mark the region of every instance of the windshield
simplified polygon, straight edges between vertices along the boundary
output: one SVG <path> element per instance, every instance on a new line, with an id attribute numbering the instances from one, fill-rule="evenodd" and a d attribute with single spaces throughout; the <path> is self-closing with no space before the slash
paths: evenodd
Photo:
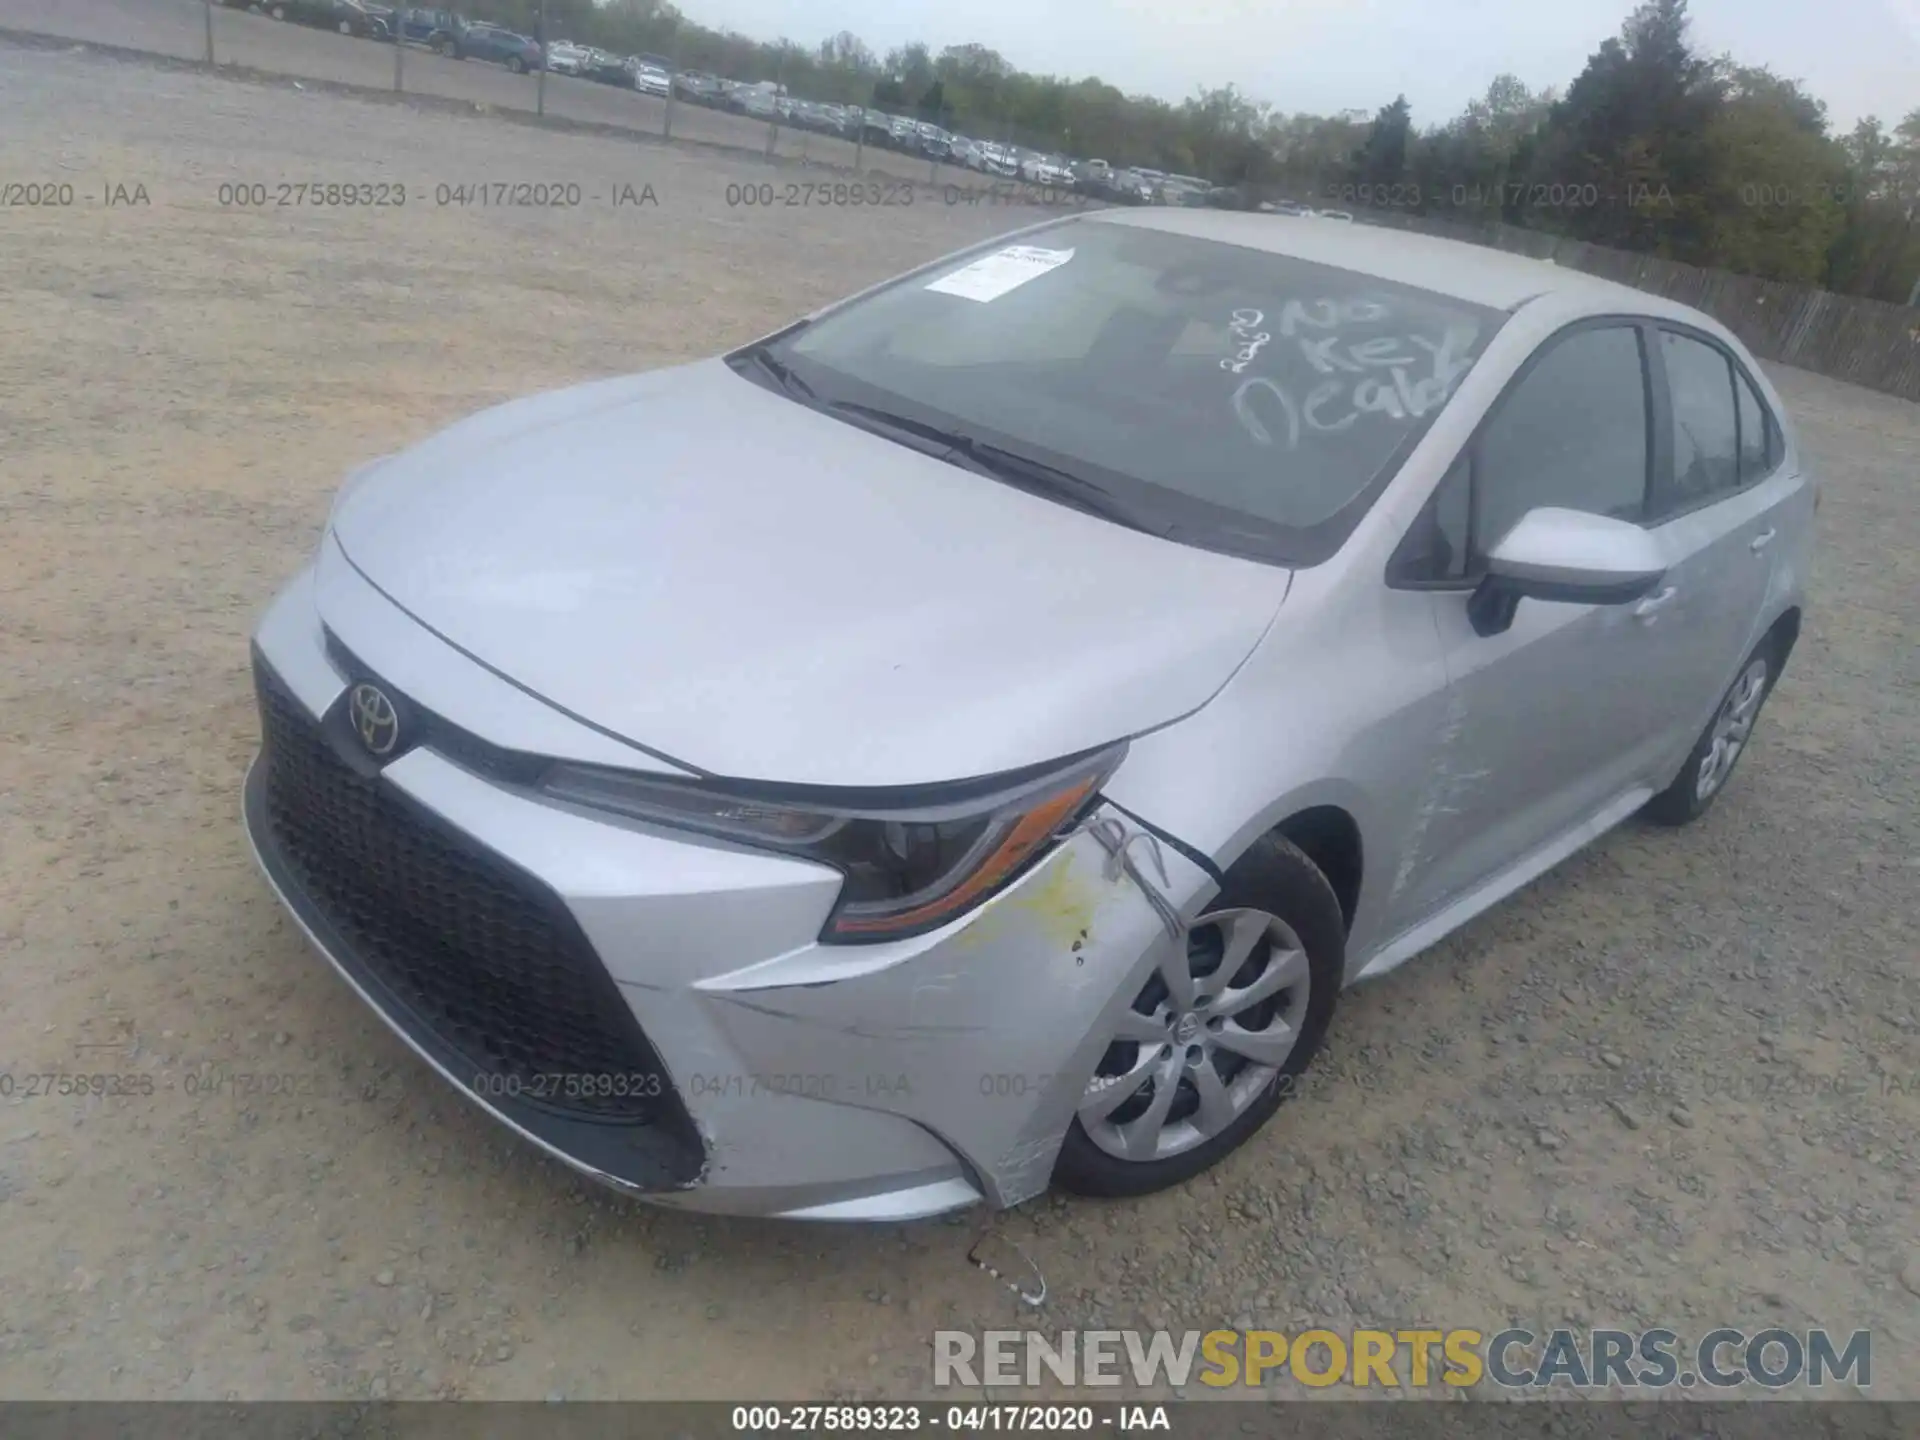
<path id="1" fill-rule="evenodd" d="M 1502 319 L 1499 312 L 1294 257 L 1123 224 L 1072 219 L 887 288 L 778 339 L 770 349 L 817 403 L 880 410 L 1024 455 L 1094 484 L 1153 528 L 1203 546 L 1294 564 L 1313 564 L 1333 554 L 1452 393 Z"/>

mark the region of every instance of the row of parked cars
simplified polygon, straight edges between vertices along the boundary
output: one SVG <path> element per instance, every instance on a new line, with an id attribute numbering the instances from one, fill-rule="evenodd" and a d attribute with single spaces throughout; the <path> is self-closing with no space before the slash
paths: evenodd
<path id="1" fill-rule="evenodd" d="M 671 89 L 672 62 L 662 57 L 646 54 L 625 56 L 569 41 L 554 41 L 547 48 L 545 62 L 550 72 L 580 77 L 664 97 Z"/>
<path id="2" fill-rule="evenodd" d="M 543 48 L 536 39 L 496 24 L 469 20 L 458 12 L 440 7 L 392 6 L 373 0 L 214 0 L 220 4 L 264 14 L 274 19 L 335 30 L 344 34 L 390 42 L 397 34 L 407 43 L 423 46 L 451 58 L 492 62 L 518 73 L 544 69 L 663 96 L 670 90 L 671 62 L 657 56 L 622 56 L 567 41 L 555 41 Z"/>
<path id="3" fill-rule="evenodd" d="M 286 20 L 380 40 L 400 37 L 453 58 L 492 61 L 518 73 L 542 68 L 663 97 L 671 95 L 686 101 L 962 166 L 981 173 L 1122 204 L 1219 207 L 1351 219 L 1349 212 L 1316 209 L 1293 201 L 1254 202 L 1238 189 L 1212 186 L 1202 178 L 1143 167 L 1116 168 L 1103 159 L 1070 159 L 1058 154 L 955 134 L 930 122 L 857 105 L 812 101 L 793 96 L 775 82 L 740 82 L 699 71 L 679 70 L 665 57 L 647 54 L 623 56 L 562 39 L 543 47 L 532 38 L 493 24 L 471 21 L 447 8 L 383 5 L 374 0 L 216 0 Z"/>
<path id="4" fill-rule="evenodd" d="M 673 92 L 686 100 L 851 140 L 955 164 L 986 174 L 1052 189 L 1071 190 L 1116 204 L 1190 206 L 1242 209 L 1350 220 L 1349 212 L 1317 209 L 1294 201 L 1255 202 L 1238 188 L 1214 186 L 1202 178 L 1145 167 L 1116 168 L 1103 159 L 1070 159 L 1059 154 L 955 134 L 930 122 L 857 105 L 810 101 L 792 96 L 772 82 L 738 82 L 699 72 L 680 72 L 672 77 Z"/>

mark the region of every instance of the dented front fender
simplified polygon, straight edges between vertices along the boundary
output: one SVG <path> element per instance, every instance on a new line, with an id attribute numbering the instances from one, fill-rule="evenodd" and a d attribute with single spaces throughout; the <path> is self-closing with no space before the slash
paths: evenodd
<path id="1" fill-rule="evenodd" d="M 872 947 L 816 947 L 698 984 L 716 1026 L 757 1071 L 777 1075 L 833 1077 L 831 1102 L 902 1115 L 927 1128 L 965 1160 L 991 1204 L 1010 1206 L 1045 1190 L 1066 1131 L 1118 1016 L 1185 933 L 1176 918 L 1212 893 L 1209 877 L 1177 854 L 1153 844 L 1152 864 L 1127 818 L 1104 806 L 1025 877 L 962 922 L 922 939 Z M 715 1133 L 716 1161 L 724 1161 L 725 1136 Z"/>

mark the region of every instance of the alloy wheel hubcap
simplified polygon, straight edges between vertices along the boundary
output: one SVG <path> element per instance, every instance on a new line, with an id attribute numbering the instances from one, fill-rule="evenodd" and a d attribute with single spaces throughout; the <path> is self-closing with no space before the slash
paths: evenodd
<path id="1" fill-rule="evenodd" d="M 1707 751 L 1700 763 L 1696 779 L 1696 797 L 1701 800 L 1711 797 L 1725 782 L 1750 735 L 1766 687 L 1767 661 L 1757 657 L 1744 670 L 1731 687 L 1713 723 Z"/>
<path id="2" fill-rule="evenodd" d="M 1153 974 L 1121 1018 L 1077 1109 L 1082 1128 L 1100 1149 L 1123 1160 L 1150 1161 L 1176 1156 L 1219 1135 L 1260 1098 L 1292 1051 L 1309 1007 L 1310 973 L 1304 949 L 1294 931 L 1276 916 L 1250 908 L 1214 912 L 1193 923 L 1184 946 Z"/>

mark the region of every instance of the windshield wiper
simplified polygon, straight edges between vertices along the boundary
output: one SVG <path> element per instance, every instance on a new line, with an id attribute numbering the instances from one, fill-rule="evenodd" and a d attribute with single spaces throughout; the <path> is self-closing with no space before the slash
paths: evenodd
<path id="1" fill-rule="evenodd" d="M 1081 475 L 1002 448 L 959 430 L 948 429 L 879 408 L 852 402 L 828 402 L 828 409 L 861 418 L 943 448 L 943 458 L 1035 494 L 1056 500 L 1139 531 L 1164 537 L 1171 533 L 1171 526 L 1148 522 L 1101 485 Z"/>
<path id="2" fill-rule="evenodd" d="M 835 401 L 827 407 L 834 412 L 853 416 L 908 435 L 949 451 L 960 448 L 967 443 L 967 437 L 958 432 L 921 421 L 880 408 L 850 401 Z"/>
<path id="3" fill-rule="evenodd" d="M 754 363 L 785 392 L 808 403 L 820 404 L 817 393 L 785 363 L 774 356 L 767 345 L 757 345 L 741 353 L 744 358 Z"/>
<path id="4" fill-rule="evenodd" d="M 1137 531 L 1164 537 L 1170 535 L 1173 527 L 1164 523 L 1150 522 L 1100 484 L 1079 474 L 970 438 L 957 450 L 998 478 L 1036 494 L 1059 500 Z"/>

